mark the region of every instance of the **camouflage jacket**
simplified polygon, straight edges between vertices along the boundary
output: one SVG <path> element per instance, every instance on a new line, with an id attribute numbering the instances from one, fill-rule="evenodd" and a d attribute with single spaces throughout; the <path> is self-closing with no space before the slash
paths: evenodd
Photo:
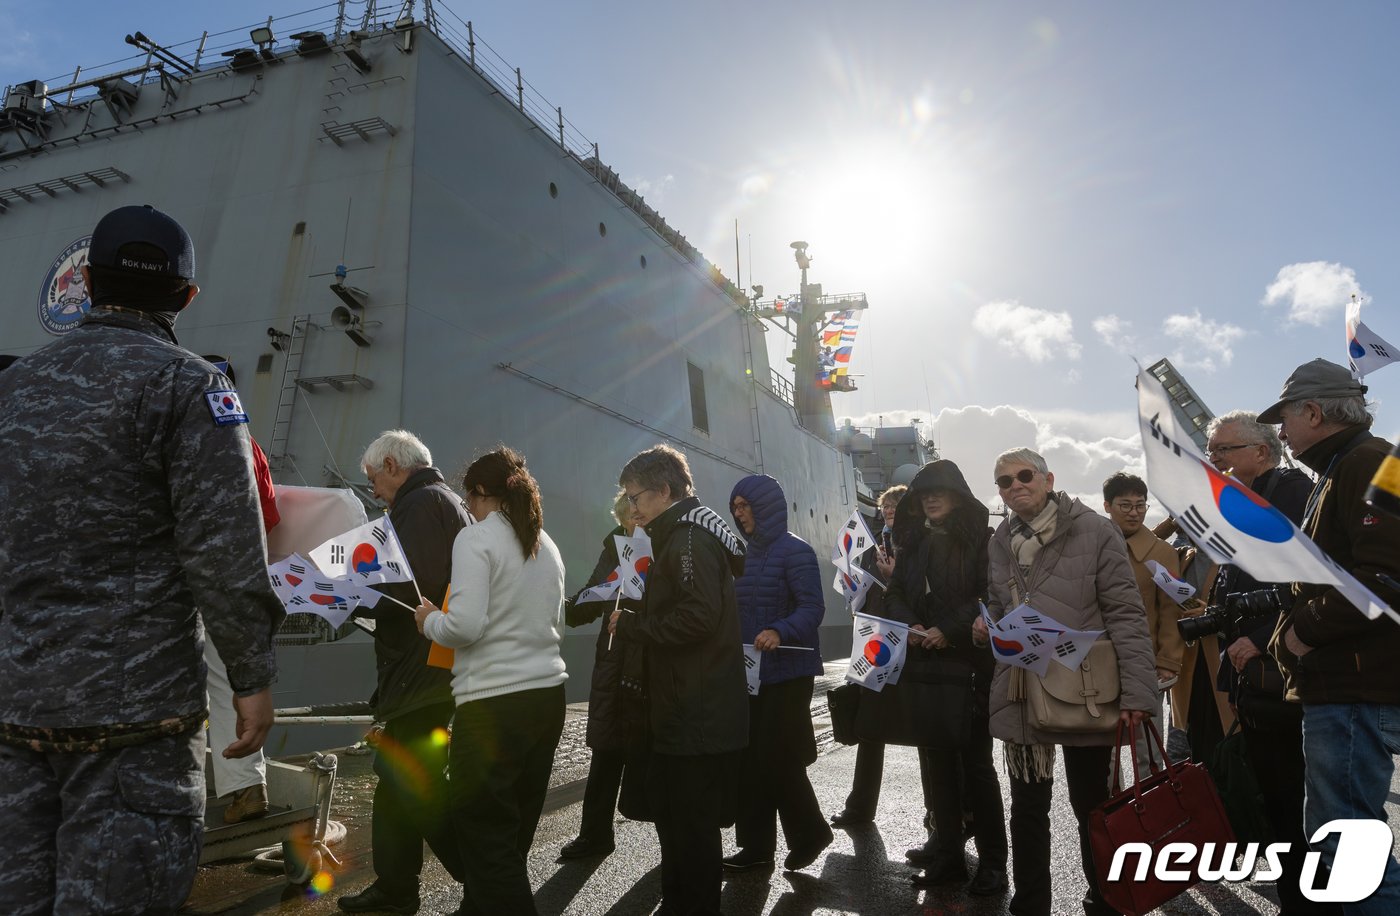
<path id="1" fill-rule="evenodd" d="M 276 677 L 272 638 L 284 612 L 269 583 L 246 418 L 229 381 L 205 361 L 176 345 L 172 335 L 143 313 L 102 309 L 93 312 L 80 327 L 0 374 L 0 438 L 8 452 L 0 472 L 0 742 L 60 746 L 80 737 L 83 747 L 101 746 L 103 734 L 158 733 L 176 719 L 197 721 L 205 707 L 204 630 L 215 642 L 236 693 L 247 695 L 270 685 Z"/>

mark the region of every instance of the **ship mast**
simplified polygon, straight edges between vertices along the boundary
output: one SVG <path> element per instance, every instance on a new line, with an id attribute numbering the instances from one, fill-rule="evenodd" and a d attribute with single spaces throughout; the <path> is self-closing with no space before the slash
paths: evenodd
<path id="1" fill-rule="evenodd" d="M 767 319 L 795 339 L 794 354 L 788 359 L 794 366 L 793 401 L 801 426 L 830 442 L 835 442 L 835 427 L 829 389 L 818 383 L 820 330 L 826 326 L 826 315 L 831 312 L 864 310 L 869 306 L 864 292 L 826 296 L 820 283 L 809 283 L 808 272 L 812 259 L 807 253 L 808 243 L 803 240 L 790 243 L 800 272 L 800 292 L 797 299 L 777 299 L 754 303 L 752 312 L 759 317 Z M 854 391 L 856 387 L 848 381 L 836 390 Z M 762 295 L 762 287 L 755 287 L 756 292 Z"/>

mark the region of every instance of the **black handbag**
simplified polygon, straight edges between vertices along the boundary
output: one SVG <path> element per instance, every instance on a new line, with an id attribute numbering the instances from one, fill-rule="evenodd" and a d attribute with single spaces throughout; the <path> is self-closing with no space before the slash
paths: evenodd
<path id="1" fill-rule="evenodd" d="M 1267 804 L 1246 747 L 1248 740 L 1237 719 L 1225 737 L 1216 746 L 1206 766 L 1215 784 L 1230 823 L 1240 843 L 1258 842 L 1262 846 L 1274 841 L 1273 830 L 1267 814 Z"/>
<path id="2" fill-rule="evenodd" d="M 863 688 L 853 684 L 845 684 L 827 691 L 826 697 L 831 720 L 834 741 L 846 745 L 858 744 L 857 729 L 858 710 Z"/>
<path id="3" fill-rule="evenodd" d="M 961 748 L 970 741 L 974 711 L 974 675 L 955 673 L 927 673 L 915 679 L 907 669 L 898 683 L 862 697 L 858 709 L 856 733 L 858 741 L 900 746 Z"/>

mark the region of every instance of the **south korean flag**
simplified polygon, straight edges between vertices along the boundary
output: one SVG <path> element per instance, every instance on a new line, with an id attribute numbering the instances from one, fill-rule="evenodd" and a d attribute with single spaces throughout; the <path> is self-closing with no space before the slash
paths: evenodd
<path id="1" fill-rule="evenodd" d="M 1385 613 L 1400 624 L 1400 615 L 1327 555 L 1279 511 L 1254 491 L 1209 464 L 1179 427 L 1162 383 L 1143 369 L 1138 376 L 1139 419 L 1150 490 L 1173 515 L 1178 525 L 1214 563 L 1236 565 L 1261 582 L 1302 582 L 1331 585 L 1367 617 L 1374 619 Z"/>
<path id="2" fill-rule="evenodd" d="M 620 582 L 622 597 L 637 600 L 642 598 L 646 580 L 653 557 L 651 540 L 639 526 L 634 536 L 615 535 L 614 539 L 619 559 L 617 571 Z"/>
<path id="3" fill-rule="evenodd" d="M 1174 576 L 1161 564 L 1154 560 L 1147 560 L 1145 565 L 1152 574 L 1153 581 L 1163 592 L 1179 606 L 1195 595 L 1196 591 L 1194 586 Z"/>
<path id="4" fill-rule="evenodd" d="M 832 551 L 832 561 L 840 571 L 850 572 L 859 569 L 858 562 L 861 555 L 875 545 L 875 538 L 871 533 L 864 518 L 857 508 L 838 532 L 837 539 Z"/>
<path id="5" fill-rule="evenodd" d="M 878 692 L 886 685 L 897 683 L 906 658 L 908 626 L 876 617 L 857 614 L 854 619 L 852 651 L 845 680 Z"/>
<path id="6" fill-rule="evenodd" d="M 310 557 L 320 569 L 333 577 L 349 576 L 364 584 L 376 584 L 413 581 L 411 568 L 389 518 L 384 516 L 328 540 L 311 551 Z"/>
<path id="7" fill-rule="evenodd" d="M 744 644 L 743 646 L 746 681 L 748 694 L 752 696 L 758 695 L 760 690 L 760 677 L 762 652 L 750 644 Z"/>

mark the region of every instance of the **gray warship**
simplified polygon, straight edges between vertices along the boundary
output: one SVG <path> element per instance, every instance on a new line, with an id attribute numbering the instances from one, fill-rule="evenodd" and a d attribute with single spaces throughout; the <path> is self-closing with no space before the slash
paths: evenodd
<path id="1" fill-rule="evenodd" d="M 11 83 L 0 116 L 0 274 L 7 278 L 0 352 L 22 357 L 74 327 L 88 308 L 79 273 L 91 228 L 110 208 L 146 202 L 177 216 L 196 239 L 201 297 L 179 322 L 179 340 L 194 352 L 226 354 L 237 371 L 241 397 L 280 484 L 346 487 L 377 514 L 357 459 L 381 430 L 402 427 L 419 433 L 449 475 L 477 451 L 503 441 L 523 451 L 542 486 L 547 528 L 567 560 L 569 587 L 582 587 L 608 528 L 617 472 L 630 454 L 662 440 L 689 457 L 701 498 L 722 511 L 736 479 L 763 472 L 780 479 L 791 502 L 792 528 L 817 548 L 828 584 L 835 571 L 826 559 L 837 528 L 860 502 L 861 479 L 833 424 L 831 386 L 819 384 L 818 341 L 828 314 L 865 308 L 864 294 L 828 295 L 808 280 L 806 243 L 794 243 L 802 292 L 782 302 L 746 296 L 604 163 L 591 142 L 441 2 L 384 8 L 370 2 L 354 21 L 341 3 L 324 22 L 304 13 L 167 47 L 138 32 L 125 38 L 138 54 L 106 71 Z M 350 626 L 334 632 L 317 618 L 298 615 L 279 634 L 278 708 L 363 701 L 373 685 L 372 637 Z M 595 630 L 565 637 L 569 700 L 586 699 Z M 827 657 L 847 655 L 851 620 L 839 594 L 829 588 L 821 643 Z M 303 740 L 281 732 L 268 743 L 274 753 L 342 743 L 322 734 Z M 792 365 L 770 365 L 766 336 L 785 331 L 793 336 Z"/>

